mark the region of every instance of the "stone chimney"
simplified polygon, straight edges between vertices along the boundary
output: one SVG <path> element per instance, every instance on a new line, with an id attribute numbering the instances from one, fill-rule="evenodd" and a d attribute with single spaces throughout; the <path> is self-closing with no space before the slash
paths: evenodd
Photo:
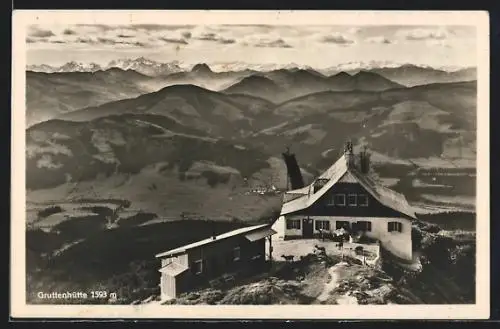
<path id="1" fill-rule="evenodd" d="M 349 139 L 349 141 L 345 143 L 344 150 L 344 156 L 345 156 L 348 168 L 353 168 L 355 165 L 355 159 L 353 151 L 353 146 L 351 141 Z"/>

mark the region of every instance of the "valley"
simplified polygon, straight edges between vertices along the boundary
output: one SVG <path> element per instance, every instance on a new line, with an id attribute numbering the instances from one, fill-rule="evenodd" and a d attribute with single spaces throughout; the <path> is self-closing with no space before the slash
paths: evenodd
<path id="1" fill-rule="evenodd" d="M 280 154 L 288 147 L 295 153 L 307 184 L 336 160 L 346 140 L 352 139 L 356 153 L 365 145 L 371 153 L 372 175 L 384 184 L 403 194 L 426 222 L 439 224 L 445 230 L 475 232 L 476 161 L 476 83 L 465 74 L 463 80 L 451 75 L 420 70 L 415 74 L 407 67 L 399 74 L 393 70 L 326 74 L 306 69 L 280 69 L 264 72 L 250 70 L 214 72 L 205 63 L 188 70 L 153 76 L 117 68 L 92 72 L 27 73 L 26 187 L 28 291 L 103 288 L 117 290 L 125 303 L 148 297 L 158 292 L 154 253 L 206 237 L 214 231 L 223 232 L 253 223 L 267 223 L 276 219 L 287 184 L 287 171 Z M 420 84 L 431 76 L 437 77 L 430 84 Z"/>

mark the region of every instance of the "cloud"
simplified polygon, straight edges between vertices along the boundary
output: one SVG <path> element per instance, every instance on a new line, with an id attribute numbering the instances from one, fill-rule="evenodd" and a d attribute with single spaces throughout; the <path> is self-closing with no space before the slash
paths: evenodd
<path id="1" fill-rule="evenodd" d="M 144 42 L 138 41 L 135 41 L 131 42 L 117 42 L 116 44 L 128 45 L 140 47 L 147 47 L 152 46 L 149 44 Z"/>
<path id="2" fill-rule="evenodd" d="M 117 34 L 117 37 L 120 38 L 133 38 L 134 36 L 135 35 L 125 34 L 119 33 L 121 34 Z"/>
<path id="3" fill-rule="evenodd" d="M 30 37 L 43 38 L 47 38 L 55 35 L 51 30 L 39 28 L 34 26 L 32 27 L 30 27 L 28 34 Z"/>
<path id="4" fill-rule="evenodd" d="M 356 34 L 360 32 L 361 32 L 361 28 L 359 27 L 353 27 L 347 30 L 349 31 L 346 31 L 350 34 Z"/>
<path id="5" fill-rule="evenodd" d="M 63 34 L 64 35 L 74 35 L 77 33 L 74 30 L 70 29 L 64 29 Z"/>
<path id="6" fill-rule="evenodd" d="M 354 42 L 354 40 L 347 38 L 347 37 L 340 33 L 333 33 L 326 36 L 323 36 L 321 40 L 325 43 L 329 43 L 345 45 L 353 44 Z"/>
<path id="7" fill-rule="evenodd" d="M 277 40 L 267 41 L 260 41 L 259 43 L 255 44 L 254 43 L 254 47 L 258 47 L 281 48 L 293 48 L 292 46 L 287 43 L 282 39 L 275 39 Z"/>
<path id="8" fill-rule="evenodd" d="M 401 33 L 406 40 L 414 41 L 429 40 L 443 40 L 447 38 L 449 34 L 450 33 L 444 30 L 426 29 L 418 28 L 420 29 L 415 29 L 411 30 L 403 31 Z"/>
<path id="9" fill-rule="evenodd" d="M 383 36 L 373 36 L 375 37 L 370 37 L 365 39 L 365 41 L 369 43 L 382 44 L 392 44 L 395 42 Z"/>
<path id="10" fill-rule="evenodd" d="M 182 44 L 186 45 L 189 43 L 186 40 L 182 39 L 169 38 L 165 37 L 161 37 L 158 39 L 165 42 L 165 43 Z"/>
<path id="11" fill-rule="evenodd" d="M 427 44 L 431 46 L 438 46 L 446 48 L 451 48 L 451 45 L 445 40 L 437 40 L 433 39 L 431 40 L 427 40 L 426 43 Z"/>
<path id="12" fill-rule="evenodd" d="M 129 28 L 134 28 L 141 29 L 149 31 L 160 31 L 167 30 L 172 31 L 184 29 L 190 29 L 194 27 L 193 25 L 171 25 L 151 24 L 137 24 L 133 25 L 130 25 L 126 27 Z"/>
<path id="13" fill-rule="evenodd" d="M 32 25 L 26 36 L 26 42 L 31 44 L 35 43 L 76 45 L 103 46 L 108 47 L 113 45 L 131 47 L 140 47 L 163 46 L 167 43 L 181 45 L 187 45 L 192 36 L 191 25 L 173 25 L 151 24 L 123 25 L 83 24 L 70 24 L 65 26 L 39 25 Z M 215 35 L 213 39 L 222 44 L 229 44 L 235 41 L 228 38 Z"/>
<path id="14" fill-rule="evenodd" d="M 96 44 L 97 42 L 97 41 L 92 39 L 88 37 L 78 37 L 75 41 L 76 43 L 91 44 Z"/>
<path id="15" fill-rule="evenodd" d="M 98 37 L 97 39 L 98 43 L 109 45 L 112 45 L 117 44 L 117 41 L 114 40 L 109 38 L 102 37 Z"/>
<path id="16" fill-rule="evenodd" d="M 197 40 L 210 41 L 218 41 L 218 39 L 215 33 L 205 33 L 198 37 L 196 37 Z"/>
<path id="17" fill-rule="evenodd" d="M 74 42 L 76 43 L 96 45 L 104 45 L 109 46 L 109 45 L 113 46 L 118 45 L 133 46 L 142 47 L 146 47 L 150 46 L 147 43 L 139 41 L 132 40 L 128 41 L 124 40 L 117 40 L 107 37 L 99 37 L 95 39 L 94 38 L 84 37 L 78 37 Z"/>
<path id="18" fill-rule="evenodd" d="M 82 27 L 86 29 L 91 29 L 97 31 L 97 30 L 102 31 L 107 31 L 113 29 L 117 27 L 112 25 L 98 24 L 76 24 L 75 27 Z"/>
<path id="19" fill-rule="evenodd" d="M 233 39 L 219 39 L 219 43 L 224 44 L 233 44 L 237 41 Z"/>
<path id="20" fill-rule="evenodd" d="M 216 42 L 222 44 L 232 44 L 236 42 L 236 39 L 226 38 L 220 36 L 215 33 L 209 32 L 211 33 L 204 33 L 199 36 L 194 38 L 195 39 L 203 41 L 207 41 Z"/>
<path id="21" fill-rule="evenodd" d="M 222 24 L 221 26 L 225 28 L 235 28 L 233 27 L 239 28 L 243 28 L 262 29 L 266 29 L 266 31 L 269 31 L 279 26 L 274 25 L 258 24 L 236 24 L 232 25 L 228 24 Z"/>

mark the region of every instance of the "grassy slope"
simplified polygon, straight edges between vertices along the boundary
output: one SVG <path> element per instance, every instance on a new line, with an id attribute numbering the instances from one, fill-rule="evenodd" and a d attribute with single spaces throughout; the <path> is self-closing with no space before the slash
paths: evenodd
<path id="1" fill-rule="evenodd" d="M 272 132 L 271 138 L 256 136 L 249 142 L 236 141 L 245 144 L 243 149 L 222 141 L 213 140 L 192 127 L 180 124 L 162 115 L 131 115 L 98 119 L 88 123 L 76 123 L 53 121 L 32 127 L 28 132 L 28 187 L 49 189 L 29 192 L 34 200 L 63 199 L 69 197 L 85 198 L 95 194 L 95 198 L 113 198 L 131 200 L 134 210 L 151 209 L 157 214 L 176 217 L 182 209 L 195 209 L 207 217 L 218 218 L 228 214 L 234 217 L 253 219 L 260 217 L 259 208 L 265 212 L 279 204 L 279 198 L 274 199 L 247 195 L 238 187 L 243 177 L 259 176 L 268 171 L 267 178 L 274 174 L 267 155 L 253 150 L 250 145 L 264 145 L 275 154 L 287 143 L 300 144 L 299 159 L 312 166 L 319 160 L 315 156 L 325 150 L 341 146 L 344 137 L 357 130 L 364 119 L 359 113 L 335 113 L 324 118 L 335 98 L 329 96 L 338 94 L 327 93 L 328 97 L 322 100 L 323 94 L 293 103 L 282 104 L 273 115 L 290 116 L 292 121 Z M 140 238 L 143 227 L 123 227 L 111 231 L 103 230 L 103 217 L 98 214 L 85 214 L 53 226 L 74 232 L 95 233 L 92 237 L 74 235 L 67 241 L 61 241 L 62 245 L 86 239 L 62 252 L 60 262 L 56 258 L 48 263 L 40 259 L 40 248 L 59 243 L 62 237 L 44 233 L 28 231 L 30 283 L 32 291 L 44 287 L 74 288 L 102 285 L 117 289 L 121 287 L 153 287 L 157 282 L 152 270 L 156 265 L 145 260 L 154 252 L 149 237 Z M 473 104 L 467 101 L 471 96 L 469 85 L 459 84 L 450 86 L 453 97 L 449 99 L 438 93 L 446 89 L 429 87 L 384 93 L 384 102 L 392 103 L 417 97 L 419 102 L 427 102 L 432 107 L 446 110 L 460 118 Z M 119 273 L 84 271 L 73 273 L 68 263 L 76 260 L 75 255 L 101 254 L 88 245 L 89 241 L 99 246 L 103 241 L 97 242 L 92 239 L 109 239 L 115 247 L 110 247 L 111 253 L 102 253 L 103 260 L 94 259 L 97 265 L 116 257 L 120 260 Z M 232 96 L 221 106 L 213 106 L 212 110 L 224 109 L 238 117 L 241 109 L 234 102 L 252 103 L 244 96 Z M 122 259 L 116 254 L 123 246 L 123 241 L 130 241 L 130 246 L 147 246 L 143 254 L 130 253 L 131 258 Z M 207 160 L 211 162 L 211 174 L 195 173 L 195 178 L 187 179 L 193 166 Z M 393 110 L 391 106 L 379 110 L 382 115 L 369 116 L 375 130 Z M 351 112 L 373 112 L 373 104 L 346 99 L 354 105 Z M 249 117 L 248 113 L 262 114 L 261 121 L 268 115 L 266 105 L 255 108 L 246 107 L 245 117 Z M 220 174 L 220 168 L 229 168 L 229 172 L 236 170 L 240 175 Z M 413 124 L 412 128 L 402 127 L 421 134 L 427 133 Z M 335 137 L 321 133 L 326 130 L 336 132 Z M 120 293 L 128 298 L 136 293 L 129 291 Z M 299 122 L 290 113 L 304 115 Z M 87 270 L 95 265 L 85 263 L 86 259 L 82 262 Z M 163 109 L 155 103 L 151 106 L 157 111 Z M 148 225 L 166 234 L 160 227 L 169 227 Z M 127 234 L 137 235 L 139 240 L 130 239 Z M 34 267 L 40 266 L 47 271 L 37 272 Z M 195 99 L 191 106 L 205 102 Z M 331 164 L 334 153 L 324 166 Z M 406 150 L 411 144 L 400 144 Z M 412 167 L 404 165 L 403 173 Z M 404 108 L 405 113 L 415 107 Z M 143 273 L 144 277 L 138 277 L 135 273 Z M 310 109 L 321 112 L 310 114 Z M 51 283 L 51 277 L 59 278 Z M 189 239 L 184 235 L 183 243 Z"/>
<path id="2" fill-rule="evenodd" d="M 27 125 L 30 125 L 56 117 L 61 114 L 67 113 L 85 107 L 98 105 L 113 101 L 137 96 L 143 93 L 154 91 L 162 87 L 160 82 L 151 83 L 148 87 L 142 84 L 150 78 L 136 72 L 115 69 L 106 71 L 100 71 L 93 73 L 52 73 L 26 72 Z"/>
<path id="3" fill-rule="evenodd" d="M 84 291 L 88 289 L 103 289 L 109 292 L 116 292 L 121 301 L 129 302 L 138 297 L 146 297 L 155 290 L 159 281 L 158 262 L 153 256 L 157 253 L 205 238 L 214 232 L 220 233 L 241 227 L 242 223 L 227 222 L 193 221 L 188 220 L 131 227 L 127 226 L 109 230 L 102 230 L 105 220 L 101 215 L 90 218 L 73 219 L 55 228 L 61 233 L 48 233 L 38 230 L 27 230 L 28 288 L 28 301 L 39 302 L 35 296 L 37 291 Z M 42 253 L 51 252 L 76 239 L 84 239 L 83 241 L 68 248 L 61 255 L 53 257 L 41 257 Z"/>

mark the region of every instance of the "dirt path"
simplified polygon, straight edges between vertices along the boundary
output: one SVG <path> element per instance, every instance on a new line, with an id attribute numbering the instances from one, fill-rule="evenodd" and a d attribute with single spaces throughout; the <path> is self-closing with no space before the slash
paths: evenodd
<path id="1" fill-rule="evenodd" d="M 317 298 L 318 301 L 326 301 L 330 296 L 330 292 L 337 287 L 341 278 L 342 278 L 345 271 L 344 268 L 347 263 L 343 262 L 341 262 L 336 264 L 328 269 L 328 272 L 331 278 L 330 278 L 329 282 L 326 283 L 322 292 Z"/>

